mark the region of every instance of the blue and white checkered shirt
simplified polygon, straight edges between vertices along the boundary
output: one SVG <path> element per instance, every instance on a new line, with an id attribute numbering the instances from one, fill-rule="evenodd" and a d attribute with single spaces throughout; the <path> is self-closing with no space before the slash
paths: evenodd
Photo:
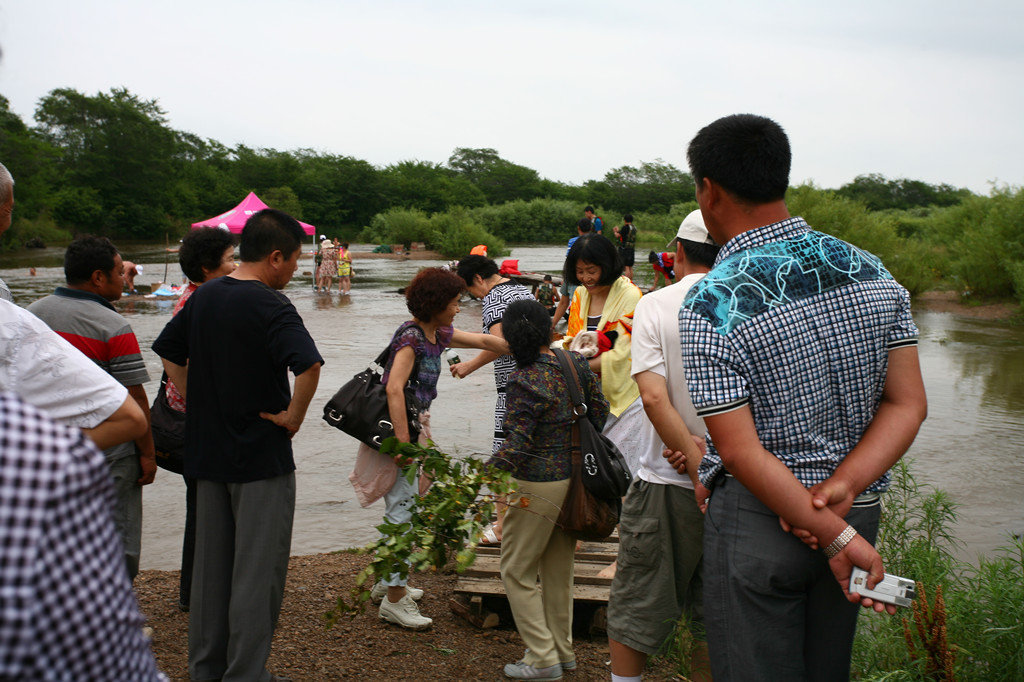
<path id="1" fill-rule="evenodd" d="M 834 237 L 811 230 L 802 218 L 792 218 L 739 234 L 722 248 L 712 271 L 690 290 L 679 313 L 683 362 L 693 403 L 702 419 L 749 405 L 761 444 L 783 462 L 807 488 L 828 478 L 858 441 L 876 413 L 883 390 L 889 350 L 917 343 L 918 331 L 911 317 L 909 293 L 893 279 L 877 257 Z M 700 480 L 708 487 L 725 468 L 711 440 L 699 470 Z M 867 488 L 868 493 L 886 490 L 889 481 L 888 473 Z"/>
<path id="2" fill-rule="evenodd" d="M 0 680 L 129 680 L 136 682 L 167 680 L 158 671 L 142 629 L 143 620 L 133 595 L 113 517 L 114 489 L 103 456 L 78 429 L 58 424 L 11 393 L 0 393 L 0 650 Z"/>

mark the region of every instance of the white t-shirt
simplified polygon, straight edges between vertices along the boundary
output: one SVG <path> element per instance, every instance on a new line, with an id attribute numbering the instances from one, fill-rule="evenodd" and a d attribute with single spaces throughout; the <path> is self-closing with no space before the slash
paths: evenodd
<path id="1" fill-rule="evenodd" d="M 705 433 L 705 424 L 697 415 L 688 392 L 682 361 L 678 317 L 682 302 L 690 288 L 702 278 L 704 274 L 691 274 L 674 284 L 643 296 L 636 305 L 632 335 L 632 362 L 631 373 L 633 377 L 644 371 L 650 371 L 665 377 L 670 401 L 680 414 L 691 433 L 701 435 Z M 688 476 L 677 473 L 662 455 L 664 446 L 652 423 L 645 413 L 639 438 L 644 447 L 637 476 L 651 483 L 675 485 L 692 489 L 693 485 Z"/>
<path id="2" fill-rule="evenodd" d="M 94 428 L 115 412 L 127 398 L 127 389 L 96 364 L 31 313 L 12 303 L 0 300 L 0 391 L 12 392 L 56 421 L 79 428 Z"/>

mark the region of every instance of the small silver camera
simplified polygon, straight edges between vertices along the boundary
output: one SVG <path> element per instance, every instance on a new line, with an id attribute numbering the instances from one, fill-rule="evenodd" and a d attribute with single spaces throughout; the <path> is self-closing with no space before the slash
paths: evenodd
<path id="1" fill-rule="evenodd" d="M 849 590 L 850 594 L 857 594 L 878 601 L 898 606 L 909 607 L 916 596 L 914 581 L 909 579 L 886 573 L 882 581 L 877 584 L 874 589 L 867 589 L 868 572 L 858 567 L 853 567 L 850 579 Z"/>

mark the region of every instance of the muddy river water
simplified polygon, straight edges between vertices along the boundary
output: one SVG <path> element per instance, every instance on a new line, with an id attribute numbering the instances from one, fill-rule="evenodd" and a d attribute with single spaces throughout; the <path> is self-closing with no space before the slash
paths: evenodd
<path id="1" fill-rule="evenodd" d="M 1024 531 L 1024 328 L 917 309 L 914 316 L 921 330 L 920 353 L 929 402 L 929 416 L 909 454 L 918 481 L 946 490 L 960 507 L 956 534 L 965 543 L 961 554 L 970 560 L 1005 543 L 1008 534 Z M 303 427 L 294 440 L 298 493 L 292 547 L 293 555 L 322 552 L 364 544 L 373 538 L 383 506 L 359 507 L 348 481 L 356 450 L 355 441 L 321 421 L 322 406 L 342 383 L 367 365 L 409 315 L 398 291 L 420 267 L 440 262 L 356 259 L 352 296 L 322 296 L 311 290 L 312 259 L 305 259 L 285 292 L 297 307 L 325 359 L 320 384 Z M 434 438 L 446 451 L 465 456 L 489 452 L 494 377 L 487 367 L 460 381 L 443 374 L 432 412 Z M 162 471 L 154 484 L 145 489 L 142 568 L 177 569 L 184 518 L 184 485 L 179 477 Z M 21 305 L 27 305 L 63 282 L 60 249 L 19 253 L 0 259 L 0 272 Z M 152 399 L 160 374 L 160 361 L 149 348 L 170 315 L 172 302 L 137 299 L 117 303 L 137 333 L 152 380 L 145 388 Z M 516 247 L 512 254 L 524 270 L 558 272 L 565 251 L 562 247 Z M 123 246 L 125 256 L 145 266 L 138 282 L 147 285 L 164 279 L 164 254 L 161 246 Z M 465 301 L 455 326 L 472 331 L 480 329 L 480 304 Z M 172 260 L 167 279 L 180 282 L 181 274 Z M 28 276 L 29 265 L 36 267 L 37 276 Z M 475 351 L 460 351 L 466 359 Z"/>

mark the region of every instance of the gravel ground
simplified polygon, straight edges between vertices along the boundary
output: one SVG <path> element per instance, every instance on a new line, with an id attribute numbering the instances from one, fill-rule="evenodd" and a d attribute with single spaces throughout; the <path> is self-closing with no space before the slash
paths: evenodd
<path id="1" fill-rule="evenodd" d="M 334 604 L 338 596 L 353 588 L 355 575 L 367 562 L 367 558 L 350 552 L 292 557 L 283 606 L 268 665 L 270 672 L 298 680 L 502 680 L 502 665 L 520 659 L 524 648 L 507 609 L 496 603 L 490 606 L 502 615 L 501 626 L 487 630 L 478 629 L 450 611 L 448 604 L 457 578 L 453 575 L 437 574 L 414 575 L 410 583 L 425 590 L 421 611 L 435 620 L 431 629 L 421 632 L 409 632 L 379 620 L 375 605 L 352 620 L 343 620 L 331 630 L 325 627 L 324 615 Z M 159 666 L 172 680 L 187 680 L 187 615 L 177 608 L 178 573 L 174 571 L 142 571 L 134 581 L 141 608 L 154 632 L 153 649 Z M 565 680 L 610 680 L 607 640 L 602 632 L 591 637 L 586 632 L 591 607 L 579 604 L 575 616 L 577 628 L 585 628 L 574 636 L 578 670 L 566 673 Z M 678 679 L 663 662 L 646 672 L 646 679 Z"/>

